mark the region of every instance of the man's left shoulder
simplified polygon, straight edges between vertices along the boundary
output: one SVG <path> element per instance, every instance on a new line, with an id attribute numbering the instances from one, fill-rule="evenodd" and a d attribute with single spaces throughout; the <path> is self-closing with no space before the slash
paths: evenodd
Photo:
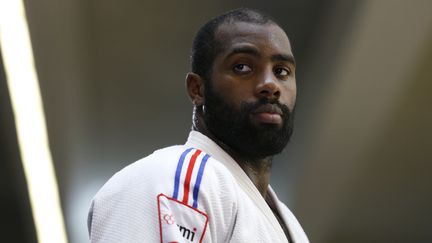
<path id="1" fill-rule="evenodd" d="M 98 193 L 96 197 L 108 194 L 124 194 L 130 192 L 138 193 L 141 195 L 147 195 L 152 192 L 153 193 L 165 192 L 168 188 L 172 188 L 172 180 L 177 161 L 185 146 L 172 146 L 161 149 L 155 151 L 151 154 L 132 163 L 122 169 L 113 175 L 105 184 Z M 122 195 L 123 197 L 127 195 Z"/>
<path id="2" fill-rule="evenodd" d="M 162 194 L 171 195 L 174 185 L 174 175 L 178 160 L 184 150 L 184 146 L 173 146 L 158 150 L 147 156 L 127 166 L 111 177 L 99 191 L 93 199 L 89 217 L 88 226 L 92 242 L 153 242 L 160 239 L 158 229 L 160 220 L 158 215 L 159 199 L 158 195 Z"/>

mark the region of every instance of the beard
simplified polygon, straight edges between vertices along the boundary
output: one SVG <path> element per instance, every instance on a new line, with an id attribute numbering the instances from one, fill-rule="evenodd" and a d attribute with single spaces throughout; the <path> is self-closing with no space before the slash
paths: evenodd
<path id="1" fill-rule="evenodd" d="M 212 90 L 211 85 L 205 88 L 204 116 L 204 120 L 210 132 L 220 141 L 232 149 L 241 156 L 247 159 L 260 159 L 280 153 L 286 146 L 293 132 L 293 114 L 286 105 L 282 105 L 277 101 L 271 101 L 265 97 L 255 102 L 242 102 L 239 110 L 225 102 L 221 96 Z M 255 109 L 266 104 L 270 104 L 278 106 L 281 111 L 282 125 L 263 123 L 258 123 L 254 124 L 251 119 L 251 115 Z"/>

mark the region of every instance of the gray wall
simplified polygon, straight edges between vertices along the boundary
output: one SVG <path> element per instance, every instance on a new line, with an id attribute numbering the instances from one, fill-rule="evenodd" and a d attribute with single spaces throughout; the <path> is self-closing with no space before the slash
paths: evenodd
<path id="1" fill-rule="evenodd" d="M 194 33 L 208 19 L 228 9 L 243 6 L 258 8 L 274 16 L 286 30 L 293 44 L 298 64 L 297 76 L 299 89 L 295 133 L 291 143 L 284 153 L 275 159 L 272 183 L 276 191 L 295 213 L 313 242 L 431 242 L 430 223 L 432 196 L 430 192 L 431 172 L 431 117 L 428 107 L 431 103 L 432 21 L 429 11 L 432 5 L 431 1 L 318 1 L 187 1 L 166 2 L 129 0 L 125 1 L 42 0 L 25 2 L 47 119 L 51 147 L 54 159 L 70 241 L 74 243 L 87 242 L 86 215 L 91 198 L 109 177 L 121 168 L 163 146 L 183 143 L 190 129 L 191 105 L 185 94 L 184 77 L 189 68 L 188 62 L 189 50 Z"/>

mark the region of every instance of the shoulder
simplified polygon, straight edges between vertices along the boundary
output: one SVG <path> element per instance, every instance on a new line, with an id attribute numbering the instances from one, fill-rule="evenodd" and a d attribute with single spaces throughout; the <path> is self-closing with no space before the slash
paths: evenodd
<path id="1" fill-rule="evenodd" d="M 193 192 L 210 191 L 215 191 L 224 190 L 226 193 L 230 191 L 227 187 L 232 188 L 234 178 L 230 171 L 218 161 L 204 151 L 198 149 L 181 146 L 173 146 L 157 150 L 148 156 L 137 161 L 127 166 L 112 176 L 104 185 L 97 194 L 95 198 L 109 197 L 120 194 L 126 194 L 139 191 L 140 193 L 147 194 L 151 192 L 159 194 L 161 193 L 178 199 L 193 198 Z M 184 193 L 190 192 L 189 196 Z M 191 205 L 194 201 L 189 201 Z"/>
<path id="2" fill-rule="evenodd" d="M 183 150 L 183 146 L 173 146 L 158 150 L 147 156 L 127 166 L 113 175 L 103 186 L 96 195 L 96 198 L 113 195 L 111 194 L 127 193 L 128 191 L 143 190 L 147 188 L 153 188 L 167 183 L 170 176 L 170 172 L 177 162 L 179 155 Z"/>
<path id="3" fill-rule="evenodd" d="M 233 186 L 234 180 L 230 172 L 218 161 L 205 152 L 198 149 L 181 146 L 174 146 L 155 151 L 150 155 L 126 167 L 114 175 L 100 190 L 93 199 L 92 206 L 89 216 L 89 231 L 93 242 L 105 242 L 106 238 L 114 236 L 120 239 L 129 239 L 131 243 L 135 239 L 143 241 L 160 240 L 157 230 L 163 222 L 161 213 L 174 211 L 178 214 L 185 214 L 178 217 L 183 219 L 185 225 L 191 222 L 200 222 L 205 219 L 209 222 L 210 228 L 217 224 L 223 227 L 222 223 L 231 221 L 234 214 L 236 201 L 236 190 Z M 147 225 L 152 229 L 147 232 L 142 230 L 142 225 Z M 209 229 L 206 238 L 212 236 Z M 116 242 L 117 239 L 107 242 Z"/>
<path id="4" fill-rule="evenodd" d="M 88 217 L 88 229 L 90 234 L 91 242 L 148 242 L 159 241 L 158 233 L 154 229 L 158 224 L 157 205 L 156 203 L 158 191 L 169 191 L 169 179 L 170 171 L 174 167 L 184 146 L 173 146 L 156 151 L 150 155 L 131 164 L 118 172 L 109 179 L 98 192 L 93 199 L 91 208 Z M 146 228 L 150 230 L 142 230 Z"/>

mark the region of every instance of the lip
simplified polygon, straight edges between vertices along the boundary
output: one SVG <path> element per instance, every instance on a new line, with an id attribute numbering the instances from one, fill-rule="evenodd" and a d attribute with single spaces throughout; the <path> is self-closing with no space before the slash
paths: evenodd
<path id="1" fill-rule="evenodd" d="M 265 105 L 261 105 L 252 112 L 253 114 L 266 113 L 273 114 L 282 115 L 282 111 L 277 105 L 271 104 L 263 104 Z"/>
<path id="2" fill-rule="evenodd" d="M 282 116 L 282 111 L 277 105 L 271 104 L 266 104 L 260 106 L 253 111 L 252 114 L 253 119 L 260 123 L 275 124 L 282 124 L 282 119 L 281 114 Z"/>

